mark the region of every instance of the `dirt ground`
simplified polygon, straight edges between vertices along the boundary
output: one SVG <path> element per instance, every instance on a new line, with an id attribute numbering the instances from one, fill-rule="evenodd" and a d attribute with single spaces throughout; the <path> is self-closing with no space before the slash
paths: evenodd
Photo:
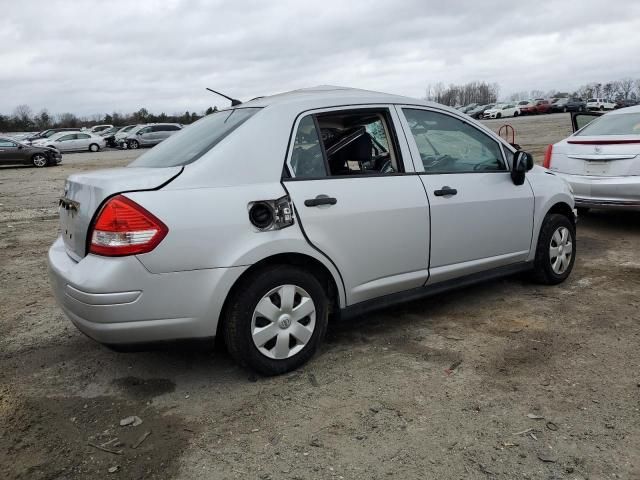
<path id="1" fill-rule="evenodd" d="M 576 266 L 570 280 L 555 288 L 534 285 L 519 277 L 503 279 L 331 325 L 322 351 L 303 369 L 278 378 L 261 378 L 237 367 L 223 350 L 192 343 L 133 353 L 116 353 L 91 341 L 76 330 L 57 307 L 50 292 L 46 272 L 46 251 L 57 235 L 56 204 L 65 177 L 80 170 L 125 165 L 139 152 L 108 151 L 95 154 L 66 155 L 63 166 L 45 169 L 0 166 L 0 478 L 37 479 L 116 478 L 151 479 L 637 479 L 640 475 L 640 214 L 595 212 L 579 219 Z M 569 131 L 569 115 L 561 114 L 510 120 L 517 132 L 516 141 L 540 160 L 545 144 L 563 138 Z M 140 416 L 140 426 L 120 426 L 121 418 Z M 490 121 L 493 129 L 505 121 Z"/>

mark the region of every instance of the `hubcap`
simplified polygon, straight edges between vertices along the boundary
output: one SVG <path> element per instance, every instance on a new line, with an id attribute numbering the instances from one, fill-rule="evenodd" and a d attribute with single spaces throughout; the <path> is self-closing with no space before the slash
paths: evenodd
<path id="1" fill-rule="evenodd" d="M 314 303 L 310 295 L 303 288 L 293 285 L 282 285 L 271 290 L 263 296 L 255 308 L 252 319 L 251 328 L 251 333 L 254 344 L 262 354 L 272 359 L 286 359 L 300 352 L 312 337 L 315 328 L 316 318 L 316 311 Z"/>
<path id="2" fill-rule="evenodd" d="M 563 274 L 569 266 L 572 256 L 573 248 L 571 236 L 569 230 L 565 227 L 559 227 L 554 233 L 551 238 L 549 254 L 552 270 L 559 275 Z"/>

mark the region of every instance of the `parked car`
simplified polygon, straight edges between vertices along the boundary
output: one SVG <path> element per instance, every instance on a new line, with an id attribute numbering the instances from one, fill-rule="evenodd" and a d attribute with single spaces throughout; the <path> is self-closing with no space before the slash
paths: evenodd
<path id="1" fill-rule="evenodd" d="M 131 126 L 119 127 L 113 127 L 109 129 L 103 131 L 98 134 L 105 139 L 106 146 L 111 147 L 117 147 L 117 137 L 118 133 L 122 132 L 123 137 L 127 130 L 124 129 L 130 129 L 136 126 L 131 124 Z"/>
<path id="2" fill-rule="evenodd" d="M 156 123 L 158 124 L 144 125 L 140 125 L 130 130 L 124 138 L 120 139 L 119 144 L 124 148 L 136 149 L 145 146 L 153 146 L 161 142 L 181 130 L 182 126 L 178 124 L 168 123 Z"/>
<path id="3" fill-rule="evenodd" d="M 581 98 L 577 98 L 573 97 L 569 98 L 564 97 L 562 98 L 558 98 L 553 100 L 551 104 L 551 112 L 579 112 L 586 111 L 586 103 Z"/>
<path id="4" fill-rule="evenodd" d="M 346 316 L 437 293 L 484 279 L 528 270 L 539 283 L 557 284 L 569 277 L 574 261 L 575 231 L 574 200 L 565 181 L 533 163 L 531 155 L 513 148 L 492 131 L 458 111 L 435 103 L 373 92 L 325 86 L 261 98 L 210 114 L 137 158 L 129 167 L 74 174 L 66 182 L 60 210 L 60 236 L 49 250 L 48 263 L 52 287 L 59 304 L 73 323 L 90 337 L 110 345 L 181 338 L 222 336 L 233 359 L 264 374 L 281 374 L 309 361 L 323 339 L 330 313 Z"/>
<path id="5" fill-rule="evenodd" d="M 0 165 L 15 164 L 31 164 L 37 167 L 43 167 L 51 165 L 58 165 L 62 160 L 62 155 L 57 151 L 53 149 L 45 147 L 38 147 L 25 144 L 12 138 L 0 137 Z"/>
<path id="6" fill-rule="evenodd" d="M 546 114 L 551 113 L 551 103 L 547 100 L 536 100 L 535 105 L 536 110 L 536 114 Z"/>
<path id="7" fill-rule="evenodd" d="M 522 101 L 518 102 L 517 106 L 518 106 L 520 114 L 522 115 L 526 115 L 533 114 L 537 113 L 536 104 L 535 102 L 530 100 L 525 100 L 527 101 Z"/>
<path id="8" fill-rule="evenodd" d="M 512 117 L 516 117 L 520 115 L 520 111 L 519 107 L 514 104 L 496 104 L 493 108 L 489 109 L 484 112 L 484 119 L 495 118 Z"/>
<path id="9" fill-rule="evenodd" d="M 113 127 L 113 125 L 109 124 L 105 124 L 101 125 L 97 125 L 90 128 L 87 130 L 91 133 L 95 133 L 98 134 Z"/>
<path id="10" fill-rule="evenodd" d="M 547 148 L 544 160 L 544 166 L 570 184 L 574 192 L 576 205 L 584 210 L 591 208 L 622 209 L 640 210 L 640 106 L 634 106 L 602 114 L 589 112 L 572 114 L 574 134 L 567 138 Z"/>
<path id="11" fill-rule="evenodd" d="M 479 119 L 483 118 L 484 112 L 489 109 L 494 107 L 496 105 L 494 104 L 487 104 L 485 105 L 480 105 L 467 112 L 467 116 L 468 115 L 475 119 Z"/>
<path id="12" fill-rule="evenodd" d="M 607 99 L 599 98 L 592 98 L 587 101 L 586 106 L 587 110 L 601 110 L 599 111 L 608 110 L 613 110 L 616 104 Z"/>
<path id="13" fill-rule="evenodd" d="M 98 135 L 80 131 L 78 132 L 60 132 L 53 135 L 48 138 L 38 140 L 33 142 L 33 146 L 44 146 L 52 148 L 62 152 L 81 151 L 87 151 L 96 152 L 105 147 L 106 143 L 104 138 Z"/>
<path id="14" fill-rule="evenodd" d="M 478 103 L 471 103 L 460 108 L 459 110 L 464 113 L 467 113 L 478 106 Z"/>
<path id="15" fill-rule="evenodd" d="M 638 105 L 638 103 L 636 100 L 628 99 L 620 99 L 616 101 L 614 109 L 624 108 Z"/>
<path id="16" fill-rule="evenodd" d="M 22 143 L 26 144 L 30 144 L 37 140 L 46 139 L 58 133 L 63 132 L 73 132 L 80 131 L 80 128 L 51 128 L 53 129 L 48 129 L 26 137 L 22 139 Z"/>

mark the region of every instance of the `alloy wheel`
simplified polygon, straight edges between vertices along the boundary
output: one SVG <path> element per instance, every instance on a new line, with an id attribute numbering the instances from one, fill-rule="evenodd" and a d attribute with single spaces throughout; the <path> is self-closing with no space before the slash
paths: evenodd
<path id="1" fill-rule="evenodd" d="M 35 154 L 32 160 L 33 164 L 37 167 L 45 167 L 47 164 L 47 159 L 44 155 L 40 154 Z"/>
<path id="2" fill-rule="evenodd" d="M 573 247 L 571 235 L 567 227 L 561 226 L 554 233 L 551 238 L 549 252 L 549 256 L 553 272 L 558 275 L 562 275 L 570 265 L 573 252 Z"/>
<path id="3" fill-rule="evenodd" d="M 278 360 L 290 358 L 302 350 L 312 337 L 316 324 L 316 308 L 312 298 L 304 289 L 295 285 L 282 285 L 271 290 L 264 295 L 255 307 L 251 324 L 251 335 L 255 346 L 262 354 L 269 358 Z"/>

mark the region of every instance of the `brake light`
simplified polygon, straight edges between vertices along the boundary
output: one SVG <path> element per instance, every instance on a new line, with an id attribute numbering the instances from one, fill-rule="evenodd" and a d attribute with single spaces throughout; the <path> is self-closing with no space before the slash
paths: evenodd
<path id="1" fill-rule="evenodd" d="M 549 144 L 546 149 L 544 158 L 543 163 L 543 167 L 548 168 L 546 169 L 550 168 L 551 162 L 552 153 L 553 149 L 553 145 Z"/>
<path id="2" fill-rule="evenodd" d="M 121 195 L 117 195 L 106 202 L 98 214 L 91 233 L 90 253 L 106 256 L 122 256 L 146 253 L 151 251 L 161 242 L 168 232 L 166 225 L 145 209 L 133 201 Z"/>

